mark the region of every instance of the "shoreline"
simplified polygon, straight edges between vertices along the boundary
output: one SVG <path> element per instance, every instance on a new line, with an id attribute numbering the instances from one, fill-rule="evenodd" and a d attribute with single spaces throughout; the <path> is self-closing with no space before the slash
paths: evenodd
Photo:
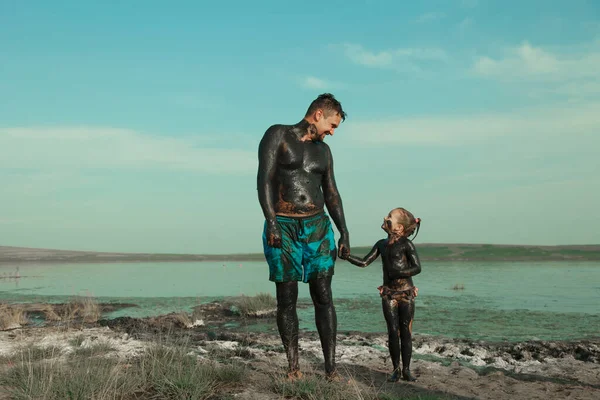
<path id="1" fill-rule="evenodd" d="M 583 261 L 600 261 L 600 245 L 537 246 L 494 245 L 484 244 L 419 244 L 419 254 L 422 261 L 461 262 L 506 262 Z M 243 262 L 264 261 L 264 255 L 260 253 L 236 254 L 193 254 L 103 252 L 61 250 L 6 246 L 0 246 L 0 265 L 13 264 L 48 264 L 67 263 L 71 264 L 84 263 L 133 263 L 156 262 Z M 353 251 L 358 255 L 369 252 L 370 248 L 362 246 L 355 246 Z"/>
<path id="2" fill-rule="evenodd" d="M 559 341 L 534 340 L 515 342 L 490 342 L 481 340 L 455 339 L 438 336 L 415 334 L 413 338 L 413 360 L 410 367 L 418 380 L 413 383 L 386 383 L 390 368 L 386 333 L 338 332 L 336 358 L 340 373 L 363 390 L 371 388 L 395 395 L 410 396 L 430 394 L 436 399 L 503 399 L 525 398 L 551 400 L 567 398 L 580 399 L 592 399 L 600 397 L 600 337 L 594 339 Z M 274 327 L 267 332 L 254 332 L 244 329 L 244 322 L 237 327 L 231 325 L 232 321 L 256 320 L 256 317 L 242 317 L 231 312 L 227 303 L 212 302 L 196 306 L 192 314 L 176 313 L 144 318 L 121 317 L 88 323 L 51 322 L 44 326 L 18 327 L 0 333 L 0 356 L 6 357 L 25 346 L 39 344 L 57 349 L 56 354 L 69 354 L 78 349 L 72 347 L 75 338 L 85 347 L 108 342 L 116 356 L 126 358 L 126 364 L 154 343 L 164 344 L 167 337 L 171 343 L 185 342 L 189 351 L 197 356 L 199 361 L 216 362 L 236 362 L 249 368 L 259 385 L 247 383 L 239 389 L 241 399 L 275 398 L 261 382 L 284 374 L 286 363 L 284 350 L 275 328 L 276 323 L 271 312 L 258 319 Z M 317 332 L 300 330 L 300 362 L 307 379 L 322 379 L 322 352 Z M 99 305 L 106 310 L 107 305 Z"/>

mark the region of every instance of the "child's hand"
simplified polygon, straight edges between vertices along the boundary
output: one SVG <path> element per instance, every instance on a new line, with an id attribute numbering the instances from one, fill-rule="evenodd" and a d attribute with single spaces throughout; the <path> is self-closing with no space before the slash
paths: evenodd
<path id="1" fill-rule="evenodd" d="M 413 296 L 416 298 L 418 295 L 418 291 L 419 291 L 418 287 L 414 286 L 416 287 L 413 287 Z"/>
<path id="2" fill-rule="evenodd" d="M 344 252 L 340 252 L 339 257 L 340 259 L 347 260 L 349 258 L 350 254 L 349 252 L 343 251 Z"/>

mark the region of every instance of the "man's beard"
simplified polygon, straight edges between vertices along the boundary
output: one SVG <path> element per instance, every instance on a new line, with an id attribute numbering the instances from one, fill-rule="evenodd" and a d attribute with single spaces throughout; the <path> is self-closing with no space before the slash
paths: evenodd
<path id="1" fill-rule="evenodd" d="M 310 135 L 312 141 L 323 141 L 326 135 L 324 134 L 320 134 L 318 131 L 317 127 L 313 124 L 311 124 L 308 129 L 308 131 Z"/>

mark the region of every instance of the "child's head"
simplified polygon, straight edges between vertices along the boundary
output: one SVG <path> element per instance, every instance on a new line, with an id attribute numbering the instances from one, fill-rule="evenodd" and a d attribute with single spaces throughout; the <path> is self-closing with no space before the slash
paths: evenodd
<path id="1" fill-rule="evenodd" d="M 403 208 L 394 208 L 384 219 L 382 229 L 389 234 L 392 234 L 407 237 L 411 236 L 420 227 L 420 218 L 415 218 L 411 212 Z"/>

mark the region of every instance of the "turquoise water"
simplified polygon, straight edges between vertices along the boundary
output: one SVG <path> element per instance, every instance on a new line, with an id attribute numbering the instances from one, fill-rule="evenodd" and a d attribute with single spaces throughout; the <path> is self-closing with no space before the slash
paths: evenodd
<path id="1" fill-rule="evenodd" d="M 494 340 L 553 339 L 578 339 L 600 336 L 600 262 L 427 262 L 414 280 L 420 291 L 417 299 L 414 329 L 416 333 Z M 261 292 L 275 293 L 274 284 L 268 281 L 268 271 L 265 262 L 220 263 L 212 262 L 192 263 L 126 263 L 104 264 L 23 265 L 17 270 L 15 266 L 0 265 L 0 299 L 4 301 L 64 301 L 66 296 L 89 294 L 103 301 L 136 303 L 140 306 L 113 313 L 109 317 L 125 314 L 143 316 L 190 309 L 196 304 L 224 297 L 255 294 Z M 376 287 L 381 284 L 381 267 L 378 262 L 363 270 L 344 262 L 338 262 L 333 284 L 340 331 L 384 332 L 385 328 Z M 302 328 L 314 330 L 314 313 L 310 304 L 308 286 L 301 283 L 299 294 L 302 306 L 299 312 Z M 463 286 L 464 290 L 452 290 L 455 285 Z"/>

